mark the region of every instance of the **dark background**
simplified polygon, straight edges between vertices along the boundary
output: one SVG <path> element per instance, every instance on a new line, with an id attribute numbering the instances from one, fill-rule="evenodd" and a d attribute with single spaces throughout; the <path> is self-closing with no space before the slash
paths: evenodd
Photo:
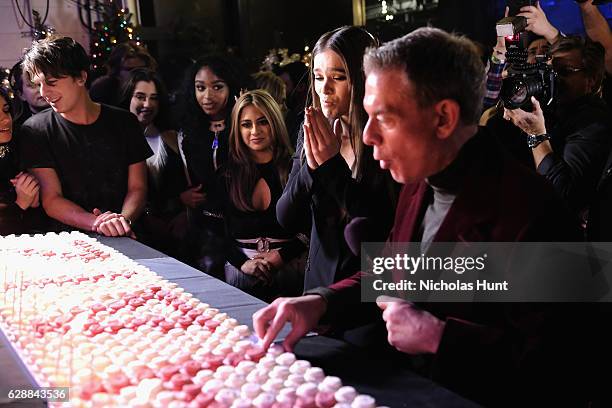
<path id="1" fill-rule="evenodd" d="M 312 47 L 322 33 L 342 25 L 353 23 L 353 0 L 172 0 L 140 0 L 139 4 L 142 24 L 141 37 L 147 44 L 152 53 L 161 61 L 180 61 L 213 51 L 230 51 L 243 58 L 252 70 L 257 69 L 270 48 L 288 48 L 290 53 L 296 52 L 303 53 L 305 45 Z M 503 16 L 506 0 L 423 0 L 427 7 L 423 10 L 407 13 L 397 13 L 392 21 L 386 21 L 380 13 L 381 0 L 365 0 L 370 18 L 367 22 L 367 28 L 384 42 L 407 33 L 415 28 L 429 24 L 451 31 L 457 31 L 486 45 L 493 45 L 495 39 L 494 22 Z M 541 4 L 551 22 L 566 34 L 583 33 L 584 29 L 578 7 L 573 0 L 542 0 Z M 612 5 L 599 7 L 609 20 L 612 16 Z M 396 5 L 407 0 L 395 0 Z M 394 0 L 387 0 L 387 4 L 392 4 Z"/>

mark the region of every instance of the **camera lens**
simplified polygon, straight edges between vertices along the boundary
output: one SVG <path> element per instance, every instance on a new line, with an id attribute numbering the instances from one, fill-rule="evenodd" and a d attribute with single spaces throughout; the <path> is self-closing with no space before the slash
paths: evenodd
<path id="1" fill-rule="evenodd" d="M 513 105 L 520 106 L 524 103 L 528 96 L 528 90 L 525 84 L 524 84 L 520 82 L 515 84 L 514 89 L 510 97 L 510 101 L 511 101 Z"/>
<path id="2" fill-rule="evenodd" d="M 505 107 L 509 109 L 516 109 L 530 102 L 531 96 L 538 96 L 542 91 L 542 85 L 540 81 L 537 77 L 530 77 L 526 78 L 508 78 L 502 86 L 501 95 Z"/>

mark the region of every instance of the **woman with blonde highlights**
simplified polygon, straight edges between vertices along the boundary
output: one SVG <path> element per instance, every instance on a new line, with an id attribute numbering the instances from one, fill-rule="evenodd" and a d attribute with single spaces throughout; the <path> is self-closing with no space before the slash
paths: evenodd
<path id="1" fill-rule="evenodd" d="M 301 293 L 302 287 L 305 246 L 297 237 L 286 232 L 276 221 L 276 204 L 281 195 L 288 178 L 292 154 L 282 114 L 277 103 L 265 90 L 256 90 L 243 93 L 236 102 L 232 112 L 228 162 L 223 174 L 221 190 L 226 192 L 224 216 L 229 244 L 225 276 L 227 282 L 268 302 L 279 295 L 295 295 Z"/>

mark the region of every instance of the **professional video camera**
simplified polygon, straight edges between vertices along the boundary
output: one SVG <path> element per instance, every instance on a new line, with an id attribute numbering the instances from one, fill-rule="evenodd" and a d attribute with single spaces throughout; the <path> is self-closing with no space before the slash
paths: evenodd
<path id="1" fill-rule="evenodd" d="M 529 32 L 525 31 L 527 23 L 526 18 L 522 16 L 517 16 L 521 7 L 535 5 L 536 0 L 508 0 L 509 15 L 496 23 L 497 36 L 505 36 L 506 50 L 506 60 L 508 64 L 508 75 L 503 81 L 500 95 L 505 107 L 509 109 L 525 108 L 530 111 L 530 100 L 533 95 L 537 98 L 543 108 L 550 106 L 554 99 L 555 93 L 556 74 L 550 65 L 546 64 L 546 59 L 538 58 L 535 63 L 528 63 Z"/>

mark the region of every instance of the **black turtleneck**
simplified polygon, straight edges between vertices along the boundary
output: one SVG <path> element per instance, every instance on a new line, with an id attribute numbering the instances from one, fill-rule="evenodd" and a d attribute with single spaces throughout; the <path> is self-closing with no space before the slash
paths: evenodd
<path id="1" fill-rule="evenodd" d="M 427 182 L 430 188 L 425 198 L 427 205 L 420 228 L 421 242 L 421 249 L 422 253 L 426 253 L 437 232 L 445 218 L 462 186 L 468 171 L 470 161 L 474 159 L 474 149 L 469 148 L 474 143 L 474 136 L 464 144 L 453 161 L 442 171 L 428 178 Z"/>

